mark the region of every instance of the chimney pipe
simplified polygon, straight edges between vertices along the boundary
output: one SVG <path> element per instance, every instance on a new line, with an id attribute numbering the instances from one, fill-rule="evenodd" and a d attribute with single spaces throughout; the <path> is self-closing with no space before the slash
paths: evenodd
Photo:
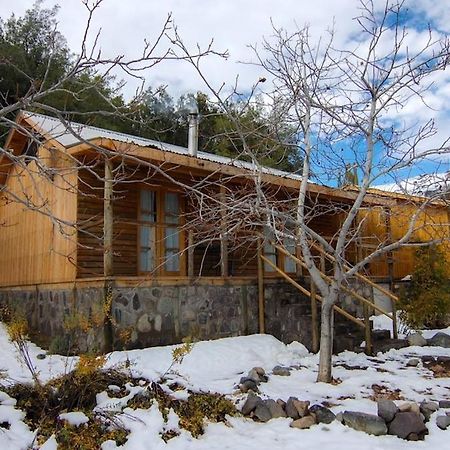
<path id="1" fill-rule="evenodd" d="M 198 148 L 198 129 L 199 121 L 198 114 L 197 110 L 192 110 L 194 111 L 189 112 L 189 116 L 188 123 L 189 121 L 188 142 L 188 151 L 189 155 L 196 157 Z"/>

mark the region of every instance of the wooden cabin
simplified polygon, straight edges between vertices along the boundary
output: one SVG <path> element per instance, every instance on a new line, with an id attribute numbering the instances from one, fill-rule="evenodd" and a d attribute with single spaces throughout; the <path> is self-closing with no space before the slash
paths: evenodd
<path id="1" fill-rule="evenodd" d="M 308 283 L 295 257 L 299 255 L 291 242 L 285 240 L 283 249 L 262 240 L 261 218 L 248 219 L 259 210 L 251 206 L 260 200 L 289 206 L 295 200 L 300 182 L 299 176 L 267 168 L 257 168 L 251 163 L 71 122 L 63 124 L 60 120 L 39 114 L 23 112 L 17 117 L 17 126 L 10 131 L 0 166 L 0 301 L 22 311 L 34 329 L 53 340 L 69 331 L 85 343 L 80 347 L 91 348 L 104 345 L 105 303 L 109 312 L 106 322 L 114 329 L 114 345 L 137 346 L 176 343 L 185 337 L 208 338 L 267 331 L 286 341 L 299 340 L 311 346 L 311 303 L 296 287 L 296 282 Z M 331 238 L 339 228 L 341 217 L 336 211 L 345 209 L 355 197 L 355 192 L 310 184 L 308 189 L 311 217 L 309 225 L 319 234 Z M 402 199 L 375 192 L 368 195 L 365 205 L 370 211 L 402 208 Z M 391 262 L 380 260 L 368 267 L 367 276 L 393 274 L 396 279 L 404 277 L 411 267 L 401 264 L 392 272 Z M 386 232 L 376 220 L 386 222 L 373 213 L 364 230 L 367 239 L 385 239 Z M 446 209 L 438 208 L 438 215 L 447 214 Z"/>

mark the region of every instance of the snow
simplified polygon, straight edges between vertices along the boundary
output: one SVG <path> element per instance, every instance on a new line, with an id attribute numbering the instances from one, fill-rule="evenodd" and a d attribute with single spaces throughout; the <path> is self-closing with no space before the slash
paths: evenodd
<path id="1" fill-rule="evenodd" d="M 157 380 L 164 375 L 185 387 L 175 395 L 186 399 L 188 389 L 219 392 L 228 395 L 237 405 L 245 401 L 246 396 L 237 392 L 235 387 L 241 376 L 255 366 L 262 366 L 269 375 L 269 381 L 260 385 L 261 397 L 287 400 L 290 395 L 316 403 L 327 402 L 335 413 L 346 410 L 376 413 L 376 402 L 369 397 L 374 393 L 372 385 L 377 384 L 393 391 L 399 389 L 405 401 L 413 401 L 450 399 L 450 380 L 446 378 L 434 378 L 429 370 L 421 363 L 416 367 L 406 367 L 409 358 L 427 355 L 450 357 L 450 350 L 438 347 L 408 347 L 372 357 L 347 351 L 335 356 L 333 360 L 333 376 L 339 382 L 334 385 L 316 383 L 318 356 L 307 352 L 305 347 L 297 343 L 286 345 L 269 335 L 254 335 L 195 343 L 192 350 L 181 363 L 172 365 L 172 346 L 110 353 L 106 367 L 119 367 L 128 361 L 131 374 L 148 380 Z M 444 412 L 434 413 L 427 425 L 430 433 L 423 442 L 407 442 L 392 436 L 375 437 L 346 427 L 337 422 L 327 425 L 317 425 L 308 430 L 290 429 L 290 419 L 276 419 L 264 424 L 240 417 L 228 418 L 227 423 L 211 423 L 206 425 L 205 434 L 196 439 L 179 427 L 177 414 L 171 409 L 167 423 L 154 403 L 149 409 L 132 409 L 126 406 L 128 400 L 145 389 L 145 383 L 127 384 L 127 396 L 115 399 L 116 387 L 97 394 L 97 411 L 107 411 L 129 431 L 127 442 L 121 446 L 112 441 L 102 443 L 102 450 L 125 450 L 156 449 L 175 450 L 256 449 L 261 450 L 279 448 L 284 450 L 325 448 L 329 450 L 346 449 L 388 450 L 445 448 L 449 432 L 439 430 L 435 424 L 436 415 Z M 23 422 L 24 414 L 15 407 L 15 400 L 0 391 L 0 423 L 7 422 L 10 428 L 0 428 L 0 449 L 24 450 L 32 446 L 35 435 Z M 0 369 L 5 371 L 6 377 L 0 383 L 31 380 L 26 368 L 19 363 L 17 350 L 9 341 L 4 327 L 0 323 Z M 30 342 L 30 355 L 41 377 L 46 380 L 65 372 L 74 365 L 75 359 L 49 355 L 43 360 L 36 360 L 37 353 L 45 353 Z M 69 412 L 60 415 L 61 419 L 68 420 L 76 427 L 88 418 L 80 412 Z M 291 377 L 276 376 L 270 373 L 275 365 L 291 366 Z M 165 444 L 160 434 L 170 430 L 180 433 Z M 53 436 L 40 448 L 44 450 L 56 450 L 56 442 Z M 436 331 L 424 331 L 426 338 Z M 450 333 L 450 327 L 442 331 Z"/>
<path id="2" fill-rule="evenodd" d="M 75 412 L 71 412 L 60 414 L 58 417 L 60 420 L 65 421 L 70 425 L 72 426 L 76 426 L 76 427 L 89 422 L 89 419 L 83 412 L 79 411 L 73 411 Z"/>
<path id="3" fill-rule="evenodd" d="M 431 196 L 447 192 L 450 187 L 450 175 L 447 171 L 442 173 L 424 174 L 391 183 L 374 186 L 372 188 L 393 193 L 398 193 L 416 195 Z"/>

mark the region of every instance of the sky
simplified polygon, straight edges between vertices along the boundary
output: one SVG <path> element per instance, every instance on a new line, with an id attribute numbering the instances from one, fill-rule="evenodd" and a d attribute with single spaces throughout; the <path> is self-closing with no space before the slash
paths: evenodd
<path id="1" fill-rule="evenodd" d="M 318 37 L 334 24 L 336 47 L 352 47 L 359 38 L 359 27 L 355 18 L 358 14 L 359 0 L 354 0 L 135 0 L 104 0 L 95 12 L 89 37 L 90 43 L 100 29 L 99 45 L 104 55 L 113 56 L 121 53 L 128 57 L 139 56 L 145 41 L 153 42 L 160 31 L 169 12 L 187 48 L 195 50 L 197 44 L 204 48 L 213 40 L 213 48 L 218 51 L 228 51 L 229 56 L 226 60 L 214 55 L 202 60 L 202 70 L 213 87 L 217 89 L 223 84 L 230 86 L 238 79 L 240 90 L 245 92 L 265 74 L 258 66 L 250 63 L 256 60 L 250 46 L 260 46 L 263 38 L 270 38 L 273 24 L 291 31 L 308 23 L 313 37 Z M 408 8 L 407 21 L 414 42 L 420 42 L 428 23 L 441 33 L 450 33 L 450 0 L 405 0 Z M 173 96 L 199 90 L 208 92 L 207 87 L 189 64 L 182 62 L 168 62 L 142 72 L 149 86 L 165 85 Z M 434 116 L 440 129 L 433 142 L 442 141 L 450 128 L 450 77 L 446 74 L 438 79 L 429 99 L 433 107 L 431 112 L 419 102 L 412 102 L 399 114 L 408 122 L 420 117 L 426 119 Z M 87 11 L 81 0 L 44 0 L 43 5 L 47 7 L 59 4 L 59 28 L 74 53 L 78 54 L 87 17 Z M 19 16 L 34 4 L 34 0 L 0 0 L 0 15 L 3 19 L 14 13 Z M 123 74 L 117 74 L 128 82 L 124 92 L 130 97 L 139 84 Z M 445 157 L 440 160 L 440 170 L 448 170 L 449 158 Z M 436 165 L 428 162 L 422 166 L 424 171 L 436 170 Z M 384 0 L 374 0 L 375 5 L 382 7 Z M 166 47 L 164 43 L 157 49 L 160 55 Z"/>

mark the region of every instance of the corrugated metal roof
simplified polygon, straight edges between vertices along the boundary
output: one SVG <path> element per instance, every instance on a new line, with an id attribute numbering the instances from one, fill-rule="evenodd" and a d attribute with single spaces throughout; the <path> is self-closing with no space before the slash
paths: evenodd
<path id="1" fill-rule="evenodd" d="M 51 136 L 65 147 L 72 147 L 82 142 L 76 135 L 80 137 L 85 141 L 91 141 L 98 138 L 104 138 L 145 147 L 150 147 L 174 153 L 190 156 L 187 147 L 183 147 L 154 140 L 142 138 L 136 136 L 70 121 L 70 126 L 74 132 L 73 134 L 59 119 L 36 113 L 24 112 L 25 116 L 35 122 L 43 131 Z M 198 151 L 197 158 L 202 160 L 206 160 L 217 163 L 237 167 L 256 172 L 261 170 L 263 173 L 291 179 L 302 180 L 300 175 L 266 167 L 259 167 L 253 163 L 247 162 L 202 151 Z"/>

